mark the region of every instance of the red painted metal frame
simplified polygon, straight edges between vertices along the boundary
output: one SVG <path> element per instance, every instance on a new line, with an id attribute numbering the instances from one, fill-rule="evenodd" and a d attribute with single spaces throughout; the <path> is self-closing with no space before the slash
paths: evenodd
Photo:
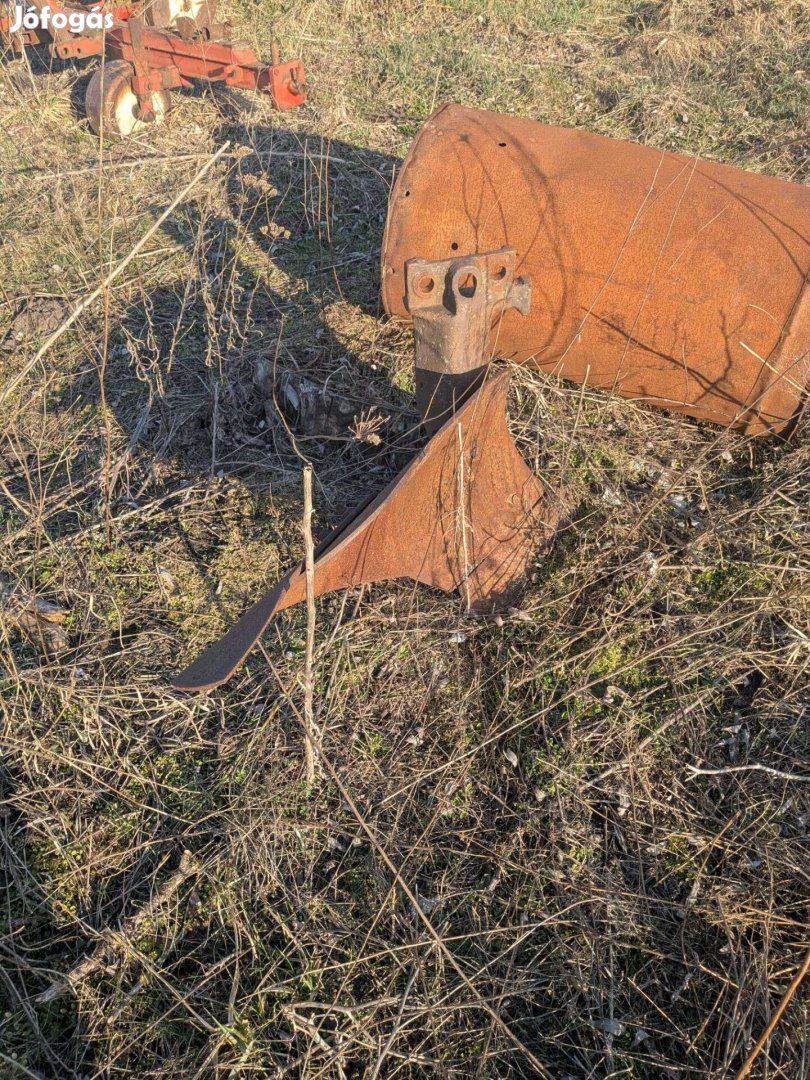
<path id="1" fill-rule="evenodd" d="M 104 53 L 110 58 L 126 60 L 134 65 L 133 89 L 146 113 L 151 110 L 151 96 L 154 91 L 192 85 L 194 80 L 217 82 L 269 95 L 275 108 L 284 112 L 306 102 L 303 65 L 300 60 L 279 62 L 277 46 L 273 45 L 273 64 L 264 66 L 245 43 L 228 43 L 217 40 L 186 40 L 173 30 L 147 27 L 137 9 L 121 9 L 114 11 L 115 21 L 111 30 L 74 33 L 69 28 L 25 31 L 23 37 L 28 44 L 42 44 L 50 41 L 52 54 L 62 59 L 83 58 Z M 48 4 L 52 13 L 92 12 L 98 5 Z M 11 21 L 5 16 L 0 21 L 0 33 L 7 37 Z M 226 32 L 224 26 L 208 27 L 207 38 Z M 30 6 L 41 9 L 45 6 L 44 0 L 29 0 Z"/>

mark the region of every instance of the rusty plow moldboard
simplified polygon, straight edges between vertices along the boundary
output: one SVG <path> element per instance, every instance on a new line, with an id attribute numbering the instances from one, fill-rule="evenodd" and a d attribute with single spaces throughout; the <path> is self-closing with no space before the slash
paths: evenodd
<path id="1" fill-rule="evenodd" d="M 551 543 L 560 518 L 559 502 L 523 462 L 508 429 L 506 409 L 510 372 L 490 373 L 487 352 L 491 329 L 507 308 L 529 311 L 530 283 L 514 276 L 515 252 L 506 250 L 434 262 L 414 260 L 408 268 L 408 304 L 415 321 L 417 396 L 429 441 L 408 466 L 378 495 L 329 536 L 315 551 L 314 595 L 358 585 L 404 578 L 449 592 L 457 589 L 468 609 L 487 613 L 509 604 L 522 583 L 532 558 Z M 277 613 L 306 599 L 305 567 L 300 563 L 251 607 L 233 627 L 172 681 L 177 690 L 206 691 L 228 680 Z"/>

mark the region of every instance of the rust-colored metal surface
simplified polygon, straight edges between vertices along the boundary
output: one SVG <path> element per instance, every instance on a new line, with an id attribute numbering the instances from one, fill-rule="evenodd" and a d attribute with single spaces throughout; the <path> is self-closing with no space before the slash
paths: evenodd
<path id="1" fill-rule="evenodd" d="M 507 309 L 515 309 L 526 315 L 531 308 L 531 286 L 528 280 L 515 277 L 515 251 L 509 247 L 498 250 L 435 261 L 412 259 L 406 264 L 406 299 L 409 312 L 414 322 L 415 350 L 415 388 L 424 430 L 432 435 L 466 397 L 484 378 L 490 358 L 487 348 L 490 329 Z"/>
<path id="2" fill-rule="evenodd" d="M 524 575 L 530 559 L 551 542 L 559 517 L 557 506 L 521 458 L 509 434 L 505 416 L 509 372 L 501 372 L 478 389 L 445 424 L 403 472 L 349 522 L 335 530 L 316 551 L 314 591 L 316 595 L 355 585 L 405 577 L 449 592 L 458 588 L 470 608 L 487 611 L 503 604 Z M 226 681 L 260 637 L 274 615 L 306 598 L 305 570 L 301 563 L 268 592 L 221 638 L 172 681 L 181 691 L 206 691 Z"/>
<path id="3" fill-rule="evenodd" d="M 412 259 L 407 266 L 407 302 L 415 320 L 415 361 L 417 392 L 425 432 L 434 436 L 403 472 L 381 493 L 339 526 L 315 552 L 314 595 L 355 585 L 404 578 L 450 591 L 458 588 L 470 609 L 492 611 L 508 603 L 522 583 L 532 556 L 550 544 L 559 522 L 561 508 L 525 464 L 509 434 L 506 416 L 508 371 L 487 380 L 489 330 L 507 310 L 530 311 L 531 283 L 515 276 L 515 250 L 504 248 L 497 251 L 472 253 L 438 261 Z M 173 680 L 177 690 L 206 691 L 227 680 L 257 641 L 275 614 L 306 598 L 306 577 L 301 563 L 251 607 L 233 628 Z"/>
<path id="4" fill-rule="evenodd" d="M 460 252 L 491 251 L 508 244 L 517 251 L 516 273 L 531 276 L 534 302 L 528 318 L 507 311 L 490 343 L 500 356 L 597 387 L 755 433 L 782 432 L 798 413 L 810 372 L 810 190 L 799 185 L 583 132 L 456 106 L 444 106 L 428 120 L 410 150 L 392 193 L 382 260 L 382 290 L 386 310 L 407 319 L 405 264 L 412 259 L 445 260 Z"/>

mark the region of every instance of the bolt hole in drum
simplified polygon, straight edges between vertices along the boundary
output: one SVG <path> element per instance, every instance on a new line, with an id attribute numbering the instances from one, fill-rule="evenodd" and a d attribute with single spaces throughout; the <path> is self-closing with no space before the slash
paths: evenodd
<path id="1" fill-rule="evenodd" d="M 145 129 L 148 125 L 146 120 L 142 119 L 140 105 L 132 88 L 133 68 L 127 61 L 107 61 L 97 69 L 88 85 L 85 102 L 88 120 L 94 133 L 112 138 L 125 138 Z M 152 106 L 154 113 L 154 122 L 161 122 L 172 108 L 172 99 L 169 91 L 157 91 L 152 94 Z"/>
<path id="2" fill-rule="evenodd" d="M 416 283 L 416 287 L 419 292 L 424 295 L 429 295 L 433 290 L 435 286 L 434 279 L 429 275 L 423 275 Z"/>

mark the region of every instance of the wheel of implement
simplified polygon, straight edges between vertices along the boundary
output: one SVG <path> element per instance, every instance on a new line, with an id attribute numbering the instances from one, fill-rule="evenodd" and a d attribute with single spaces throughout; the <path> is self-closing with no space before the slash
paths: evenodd
<path id="1" fill-rule="evenodd" d="M 188 20 L 201 29 L 214 24 L 216 13 L 216 0 L 145 0 L 144 9 L 147 23 L 156 28 L 177 28 L 179 22 Z"/>
<path id="2" fill-rule="evenodd" d="M 97 69 L 88 85 L 85 99 L 86 113 L 93 131 L 97 134 L 112 138 L 126 137 L 146 129 L 148 122 L 141 118 L 139 103 L 131 84 L 134 73 L 132 65 L 126 61 L 112 59 Z M 172 107 L 172 98 L 168 91 L 163 90 L 152 93 L 152 105 L 154 113 L 154 122 L 161 122 Z"/>

